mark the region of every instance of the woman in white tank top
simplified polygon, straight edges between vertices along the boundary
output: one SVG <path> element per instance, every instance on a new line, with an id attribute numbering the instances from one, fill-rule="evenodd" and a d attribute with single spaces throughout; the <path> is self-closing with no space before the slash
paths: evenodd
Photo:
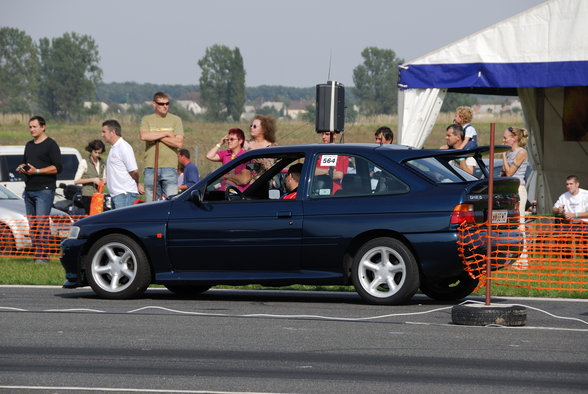
<path id="1" fill-rule="evenodd" d="M 510 150 L 502 153 L 503 165 L 503 176 L 514 177 L 519 178 L 520 182 L 518 191 L 520 200 L 519 210 L 522 218 L 524 215 L 526 202 L 527 200 L 527 191 L 525 185 L 525 175 L 528 164 L 526 147 L 529 135 L 528 131 L 523 128 L 508 127 L 505 131 L 503 137 L 503 144 L 512 146 Z"/>
<path id="2" fill-rule="evenodd" d="M 510 150 L 502 153 L 503 165 L 503 176 L 515 177 L 520 180 L 520 184 L 518 190 L 520 201 L 519 205 L 520 217 L 520 231 L 522 232 L 524 241 L 523 252 L 513 265 L 513 269 L 524 270 L 528 269 L 528 265 L 524 221 L 525 209 L 527 198 L 527 192 L 525 184 L 525 175 L 528 164 L 526 147 L 529 135 L 528 131 L 523 128 L 508 127 L 503 136 L 503 144 L 512 146 Z"/>

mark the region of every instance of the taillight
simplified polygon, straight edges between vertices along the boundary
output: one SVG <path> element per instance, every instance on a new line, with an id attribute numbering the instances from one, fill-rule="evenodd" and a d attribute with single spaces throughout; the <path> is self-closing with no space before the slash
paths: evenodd
<path id="1" fill-rule="evenodd" d="M 450 224 L 454 224 L 458 225 L 464 222 L 469 223 L 475 223 L 474 210 L 474 204 L 457 204 L 454 209 L 451 217 Z"/>

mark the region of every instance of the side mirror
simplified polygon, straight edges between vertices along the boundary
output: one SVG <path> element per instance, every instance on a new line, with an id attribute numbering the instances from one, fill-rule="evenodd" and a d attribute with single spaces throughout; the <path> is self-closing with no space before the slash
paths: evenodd
<path id="1" fill-rule="evenodd" d="M 203 202 L 202 203 L 203 197 L 203 195 L 201 190 L 197 189 L 190 191 L 190 195 L 189 199 L 194 202 L 198 207 L 202 206 Z"/>

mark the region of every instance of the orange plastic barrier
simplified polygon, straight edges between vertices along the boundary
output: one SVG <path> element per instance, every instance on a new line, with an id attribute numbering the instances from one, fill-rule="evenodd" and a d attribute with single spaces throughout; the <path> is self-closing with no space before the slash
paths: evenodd
<path id="1" fill-rule="evenodd" d="M 490 239 L 493 251 L 490 256 L 491 270 L 490 275 L 487 274 L 486 238 L 487 223 L 476 225 L 462 225 L 459 230 L 458 247 L 467 272 L 474 278 L 479 278 L 483 286 L 489 278 L 492 284 L 499 285 L 553 291 L 580 292 L 588 291 L 588 223 L 580 220 L 567 221 L 561 218 L 546 216 L 527 216 L 525 225 L 519 225 L 518 219 L 508 224 L 493 224 Z"/>
<path id="2" fill-rule="evenodd" d="M 76 215 L 72 216 L 64 215 L 52 215 L 48 216 L 32 216 L 28 219 L 0 218 L 0 256 L 7 257 L 34 257 L 37 248 L 41 248 L 45 250 L 49 258 L 54 259 L 59 258 L 61 253 L 60 244 L 61 240 L 67 237 L 72 224 L 76 221 L 86 216 L 84 215 Z"/>

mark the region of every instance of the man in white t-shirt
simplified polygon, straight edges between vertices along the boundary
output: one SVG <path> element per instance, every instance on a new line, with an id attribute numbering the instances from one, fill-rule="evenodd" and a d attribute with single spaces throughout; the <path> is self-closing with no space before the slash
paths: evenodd
<path id="1" fill-rule="evenodd" d="M 578 177 L 574 175 L 571 175 L 566 178 L 566 187 L 568 191 L 560 196 L 554 205 L 553 210 L 553 214 L 561 214 L 568 220 L 581 219 L 586 222 L 588 222 L 588 191 L 579 187 L 580 185 Z"/>
<path id="2" fill-rule="evenodd" d="M 112 145 L 107 160 L 107 180 L 108 190 L 111 196 L 112 200 L 113 209 L 121 208 L 126 206 L 133 205 L 139 194 L 144 194 L 144 187 L 139 183 L 139 174 L 137 165 L 132 146 L 121 137 L 121 127 L 118 121 L 114 120 L 106 120 L 102 125 L 102 138 Z"/>

